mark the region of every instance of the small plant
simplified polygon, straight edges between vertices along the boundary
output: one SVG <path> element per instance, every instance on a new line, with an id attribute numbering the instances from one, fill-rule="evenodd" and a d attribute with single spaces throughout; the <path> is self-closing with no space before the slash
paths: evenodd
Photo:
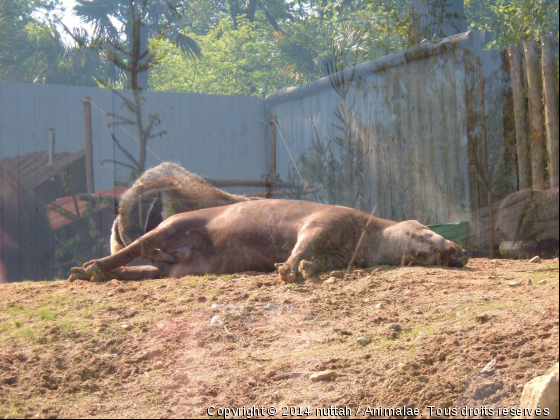
<path id="1" fill-rule="evenodd" d="M 74 212 L 70 211 L 63 207 L 53 202 L 46 205 L 48 210 L 53 210 L 72 221 L 72 223 L 61 228 L 54 232 L 55 248 L 55 258 L 59 261 L 65 262 L 57 267 L 55 277 L 62 278 L 66 277 L 70 274 L 68 270 L 70 266 L 80 265 L 89 260 L 104 253 L 107 246 L 106 242 L 96 224 L 95 220 L 99 219 L 99 214 L 104 200 L 99 196 L 93 200 L 87 200 L 85 208 L 81 212 L 76 193 L 76 189 L 72 182 L 71 176 L 67 171 L 63 171 L 60 175 L 64 191 L 72 198 L 74 206 Z"/>
<path id="2" fill-rule="evenodd" d="M 38 312 L 39 319 L 44 320 L 49 320 L 49 321 L 54 319 L 54 314 L 52 310 L 48 308 L 41 308 Z"/>

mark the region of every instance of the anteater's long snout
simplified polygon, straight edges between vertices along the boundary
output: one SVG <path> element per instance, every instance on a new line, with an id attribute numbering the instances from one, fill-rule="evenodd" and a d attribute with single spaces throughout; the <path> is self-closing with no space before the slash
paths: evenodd
<path id="1" fill-rule="evenodd" d="M 455 250 L 455 251 L 452 256 L 448 259 L 447 264 L 450 267 L 463 267 L 468 263 L 469 257 L 468 252 L 463 249 L 457 245 L 453 243 Z"/>

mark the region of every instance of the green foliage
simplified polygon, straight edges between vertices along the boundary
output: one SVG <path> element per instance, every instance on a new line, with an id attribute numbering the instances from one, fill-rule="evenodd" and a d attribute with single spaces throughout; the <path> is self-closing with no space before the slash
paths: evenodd
<path id="1" fill-rule="evenodd" d="M 30 82 L 34 80 L 57 84 L 88 84 L 82 77 L 86 66 L 82 66 L 86 57 L 80 57 L 73 48 L 62 41 L 60 34 L 53 25 L 60 11 L 60 2 L 56 0 L 0 0 L 0 80 L 8 80 Z M 93 82 L 90 78 L 89 85 Z"/>
<path id="2" fill-rule="evenodd" d="M 0 80 L 9 80 L 13 81 L 71 85 L 96 86 L 95 78 L 107 71 L 107 63 L 97 54 L 91 51 L 80 48 L 79 44 L 63 37 L 62 30 L 56 23 L 59 18 L 60 9 L 58 0 L 0 0 Z M 84 38 L 85 34 L 81 33 L 79 37 Z"/>
<path id="3" fill-rule="evenodd" d="M 39 319 L 44 320 L 53 320 L 55 316 L 53 311 L 51 309 L 47 308 L 41 308 L 40 310 L 39 308 L 38 315 Z"/>
<path id="4" fill-rule="evenodd" d="M 176 21 L 181 15 L 184 5 L 181 1 L 173 0 L 77 0 L 77 4 L 74 9 L 77 15 L 85 22 L 93 25 L 93 32 L 91 36 L 91 41 L 88 45 L 78 36 L 73 36 L 75 41 L 79 43 L 82 47 L 92 49 L 109 62 L 115 65 L 118 74 L 126 81 L 125 87 L 136 92 L 147 87 L 147 71 L 158 63 L 161 57 L 150 49 L 148 40 L 158 40 L 167 39 L 192 58 L 200 56 L 200 50 L 196 42 L 191 38 L 183 34 L 176 26 Z M 109 79 L 100 80 L 101 84 L 115 82 Z M 139 132 L 139 142 L 144 143 Z"/>
<path id="5" fill-rule="evenodd" d="M 272 47 L 273 55 L 270 60 L 286 77 L 292 77 L 296 83 L 308 83 L 324 75 L 324 64 L 330 53 L 330 42 L 332 38 L 333 26 L 323 20 L 315 19 L 298 19 L 285 25 L 283 32 L 274 32 L 275 39 Z"/>
<path id="6" fill-rule="evenodd" d="M 217 26 L 205 36 L 189 35 L 198 41 L 202 52 L 202 59 L 195 61 L 189 60 L 185 54 L 179 51 L 166 41 L 153 41 L 151 45 L 160 54 L 165 56 L 159 65 L 150 72 L 150 88 L 154 90 L 215 94 L 240 95 L 253 95 L 260 96 L 290 84 L 292 80 L 281 75 L 269 62 L 271 57 L 270 44 L 273 35 L 245 19 L 238 19 L 237 30 L 229 19 L 222 19 Z"/>
<path id="7" fill-rule="evenodd" d="M 497 48 L 505 48 L 510 45 L 519 43 L 524 40 L 533 39 L 538 39 L 542 34 L 557 33 L 559 29 L 559 4 L 557 0 L 465 0 L 465 7 L 468 21 L 471 28 L 486 30 L 493 34 L 494 39 L 488 47 Z"/>
<path id="8" fill-rule="evenodd" d="M 0 79 L 32 82 L 36 78 L 47 83 L 96 85 L 95 79 L 102 80 L 105 87 L 132 87 L 134 79 L 137 87 L 145 89 L 149 85 L 151 89 L 203 93 L 262 95 L 284 86 L 308 82 L 324 76 L 327 63 L 332 62 L 332 47 L 335 42 L 352 44 L 358 34 L 365 35 L 347 62 L 359 62 L 389 54 L 438 37 L 437 29 L 426 35 L 414 7 L 421 0 L 373 0 L 363 1 L 329 0 L 174 0 L 78 0 L 74 12 L 94 28 L 94 33 L 73 32 L 73 43 L 61 36 L 62 29 L 56 22 L 61 10 L 60 0 L 0 0 Z M 488 30 L 495 38 L 488 48 L 502 48 L 525 39 L 537 38 L 543 33 L 557 33 L 558 25 L 558 0 L 464 0 L 468 28 Z M 436 20 L 451 17 L 440 13 L 441 5 L 452 0 L 425 0 L 424 4 Z M 141 57 L 136 61 L 129 55 L 134 44 L 140 47 Z M 207 55 L 202 61 L 188 61 L 201 53 Z M 137 16 L 138 26 L 130 17 Z"/>

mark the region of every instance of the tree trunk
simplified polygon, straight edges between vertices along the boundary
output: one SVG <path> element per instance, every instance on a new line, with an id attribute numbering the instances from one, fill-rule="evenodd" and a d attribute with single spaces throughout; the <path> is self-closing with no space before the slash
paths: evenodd
<path id="1" fill-rule="evenodd" d="M 138 34 L 139 38 L 139 54 L 141 55 L 149 50 L 148 38 L 148 34 L 147 30 L 141 22 L 139 22 Z M 138 90 L 148 90 L 148 70 L 143 70 L 139 69 L 138 74 Z M 149 57 L 149 53 L 141 62 L 139 59 L 139 65 L 142 65 Z"/>
<path id="2" fill-rule="evenodd" d="M 233 24 L 233 28 L 237 30 L 237 16 L 238 16 L 240 12 L 240 8 L 238 2 L 238 0 L 226 0 L 227 8 L 229 14 Z"/>
<path id="3" fill-rule="evenodd" d="M 247 18 L 250 22 L 254 22 L 255 18 L 256 8 L 257 10 L 257 4 L 258 0 L 248 0 L 246 6 L 246 11 L 245 11 Z"/>

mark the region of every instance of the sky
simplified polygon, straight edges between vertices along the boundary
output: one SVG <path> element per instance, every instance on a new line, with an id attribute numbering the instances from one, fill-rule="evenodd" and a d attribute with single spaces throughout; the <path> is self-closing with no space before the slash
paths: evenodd
<path id="1" fill-rule="evenodd" d="M 76 27 L 82 26 L 81 22 L 79 18 L 73 15 L 72 10 L 75 4 L 75 0 L 61 0 L 62 4 L 66 10 L 65 14 L 62 20 L 65 25 L 72 29 Z"/>
<path id="2" fill-rule="evenodd" d="M 84 24 L 78 17 L 73 14 L 73 8 L 77 2 L 74 0 L 60 0 L 61 3 L 65 10 L 64 15 L 61 20 L 71 31 L 75 28 L 81 27 L 85 28 L 91 35 L 92 29 L 92 25 L 88 24 Z M 71 37 L 62 30 L 61 35 L 66 41 L 70 41 Z"/>

